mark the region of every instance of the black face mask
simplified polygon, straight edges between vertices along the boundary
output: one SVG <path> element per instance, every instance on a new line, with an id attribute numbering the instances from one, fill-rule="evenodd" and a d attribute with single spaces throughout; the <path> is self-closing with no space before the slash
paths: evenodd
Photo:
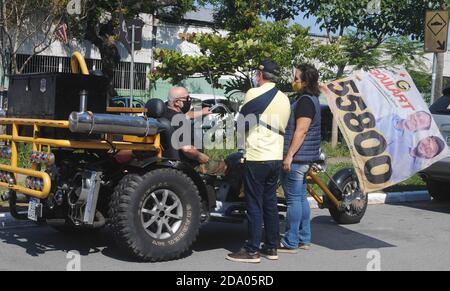
<path id="1" fill-rule="evenodd" d="M 191 110 L 192 102 L 190 101 L 186 101 L 182 103 L 184 103 L 184 105 L 181 109 L 182 113 L 186 114 L 187 113 Z"/>

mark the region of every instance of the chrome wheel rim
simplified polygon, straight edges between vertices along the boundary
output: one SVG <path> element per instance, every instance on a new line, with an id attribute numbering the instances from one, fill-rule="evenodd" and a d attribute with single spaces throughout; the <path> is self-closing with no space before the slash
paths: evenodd
<path id="1" fill-rule="evenodd" d="M 149 194 L 144 201 L 140 211 L 141 221 L 143 226 L 147 233 L 154 239 L 163 240 L 169 239 L 177 233 L 181 227 L 184 215 L 183 206 L 180 199 L 173 191 L 166 189 L 160 189 Z"/>
<path id="2" fill-rule="evenodd" d="M 350 215 L 353 216 L 357 216 L 364 210 L 366 202 L 366 194 L 364 194 L 361 190 L 357 181 L 352 181 L 345 185 L 343 192 L 344 199 L 346 207 L 345 211 Z"/>

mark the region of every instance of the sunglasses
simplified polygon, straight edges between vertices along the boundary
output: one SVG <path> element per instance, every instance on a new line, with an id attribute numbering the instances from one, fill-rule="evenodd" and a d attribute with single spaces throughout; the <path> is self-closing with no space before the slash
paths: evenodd
<path id="1" fill-rule="evenodd" d="M 188 102 L 192 101 L 192 99 L 190 95 L 184 97 L 180 97 L 179 96 L 178 101 L 186 102 Z"/>

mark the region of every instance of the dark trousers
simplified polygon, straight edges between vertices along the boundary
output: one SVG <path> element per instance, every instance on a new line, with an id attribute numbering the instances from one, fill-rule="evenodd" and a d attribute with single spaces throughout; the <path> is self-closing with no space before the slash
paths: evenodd
<path id="1" fill-rule="evenodd" d="M 254 252 L 259 251 L 262 238 L 262 226 L 264 221 L 265 235 L 264 243 L 267 248 L 278 248 L 279 244 L 279 217 L 277 195 L 276 193 L 281 172 L 282 166 L 282 161 L 251 162 L 247 161 L 245 168 L 244 184 L 247 208 L 248 224 L 248 234 L 249 238 L 246 247 L 247 251 Z"/>

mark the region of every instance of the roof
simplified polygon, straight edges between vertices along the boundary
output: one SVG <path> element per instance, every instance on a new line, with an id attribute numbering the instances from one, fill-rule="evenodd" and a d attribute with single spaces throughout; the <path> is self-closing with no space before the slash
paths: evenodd
<path id="1" fill-rule="evenodd" d="M 198 22 L 207 23 L 211 24 L 214 23 L 214 10 L 205 8 L 199 8 L 195 11 L 187 12 L 183 19 L 186 21 L 193 22 Z"/>
<path id="2" fill-rule="evenodd" d="M 202 100 L 200 101 L 212 100 L 216 99 L 217 100 L 228 100 L 225 97 L 221 96 L 215 96 L 211 94 L 190 94 L 191 99 L 192 98 Z"/>

